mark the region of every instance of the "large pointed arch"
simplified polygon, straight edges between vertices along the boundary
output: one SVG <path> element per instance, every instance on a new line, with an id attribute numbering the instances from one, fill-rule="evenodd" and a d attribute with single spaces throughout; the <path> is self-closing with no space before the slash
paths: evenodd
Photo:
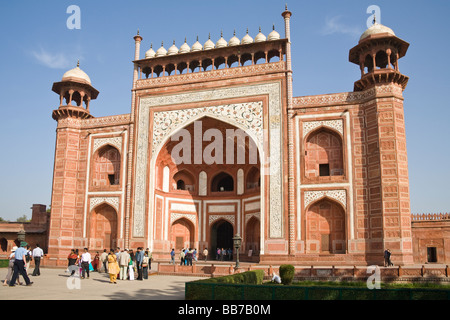
<path id="1" fill-rule="evenodd" d="M 345 207 L 338 201 L 326 195 L 308 205 L 305 211 L 305 231 L 306 253 L 325 254 L 343 254 L 347 252 L 347 229 L 347 219 Z"/>
<path id="2" fill-rule="evenodd" d="M 116 209 L 107 202 L 101 202 L 90 211 L 88 222 L 88 230 L 89 248 L 93 250 L 99 250 L 115 248 L 116 247 L 119 233 L 119 228 L 118 213 Z"/>
<path id="3" fill-rule="evenodd" d="M 172 247 L 178 251 L 184 248 L 193 248 L 196 240 L 195 237 L 195 226 L 192 221 L 184 217 L 180 217 L 172 222 L 170 229 L 170 239 Z"/>
<path id="4" fill-rule="evenodd" d="M 226 118 L 220 118 L 208 115 L 203 115 L 193 118 L 182 126 L 171 132 L 175 135 L 182 130 L 193 130 L 196 121 L 203 121 L 206 123 L 202 130 L 209 130 L 209 128 L 214 128 L 221 127 L 221 131 L 229 128 L 238 129 L 246 133 L 245 144 L 246 156 L 248 156 L 249 145 L 252 144 L 256 147 L 257 159 L 257 163 L 252 165 L 252 167 L 261 170 L 263 167 L 262 161 L 264 152 L 257 145 L 250 134 L 247 133 L 242 126 L 236 126 L 236 122 L 230 121 Z M 204 182 L 206 182 L 206 193 L 200 192 L 200 186 L 197 180 L 195 186 L 195 192 L 188 193 L 183 193 L 184 199 L 189 196 L 191 201 L 193 197 L 203 197 L 206 201 L 208 196 L 214 196 L 211 187 L 213 180 L 219 172 L 228 172 L 225 156 L 224 154 L 224 169 L 215 174 L 201 165 L 197 165 L 187 166 L 183 164 L 167 164 L 171 169 L 171 176 L 175 177 L 178 172 L 182 172 L 188 170 L 194 180 L 202 174 Z M 151 156 L 149 182 L 149 198 L 153 199 L 158 192 L 157 187 L 157 180 L 151 173 L 158 171 L 154 169 L 161 161 L 161 159 L 170 159 L 170 148 L 168 145 L 179 143 L 177 139 L 174 143 L 171 139 L 171 135 L 161 141 L 156 153 Z M 230 190 L 223 190 L 230 196 L 241 196 L 237 192 L 238 189 L 236 184 L 239 170 L 242 172 L 237 161 L 229 173 L 233 180 L 233 188 Z M 206 207 L 201 210 L 204 215 L 198 217 L 199 222 L 203 221 L 204 225 L 200 225 L 196 226 L 196 236 L 199 235 L 199 241 L 208 242 L 205 229 L 208 218 L 205 213 Z M 149 216 L 154 217 L 156 213 L 154 203 L 149 201 Z M 261 188 L 251 191 L 258 194 L 262 200 L 262 195 L 264 182 L 264 178 L 261 178 Z M 160 224 L 165 218 L 163 217 L 157 221 L 149 221 L 149 230 L 153 228 L 152 224 Z M 227 136 L 223 133 L 223 139 L 225 149 Z M 264 234 L 262 230 L 264 224 L 260 223 L 260 234 Z M 176 197 L 175 193 L 161 196 Z M 261 211 L 264 211 L 264 201 L 260 205 Z M 149 243 L 152 243 L 151 233 L 149 231 Z M 167 210 L 170 210 L 170 205 L 163 214 L 168 215 Z M 233 142 L 240 137 L 233 137 Z M 172 184 L 178 183 L 178 181 L 172 181 Z M 235 155 L 237 158 L 237 150 L 235 150 Z M 202 240 L 200 240 L 200 234 L 202 234 Z M 212 123 L 216 124 L 213 126 L 209 125 Z M 206 144 L 210 143 L 208 139 Z M 261 172 L 258 175 L 263 176 Z M 181 195 L 183 192 L 177 192 Z M 204 170 L 208 171 L 207 174 Z"/>

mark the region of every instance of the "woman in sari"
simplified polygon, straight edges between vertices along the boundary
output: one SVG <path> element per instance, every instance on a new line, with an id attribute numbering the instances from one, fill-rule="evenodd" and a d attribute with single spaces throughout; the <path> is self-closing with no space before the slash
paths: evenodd
<path id="1" fill-rule="evenodd" d="M 114 252 L 114 250 L 111 250 L 108 256 L 108 271 L 110 278 L 110 283 L 112 283 L 116 284 L 117 276 L 117 274 L 121 271 L 117 262 L 117 258 Z"/>
<path id="2" fill-rule="evenodd" d="M 68 271 L 71 271 L 71 277 L 76 271 L 76 263 L 78 259 L 78 255 L 76 254 L 74 249 L 72 249 L 71 252 L 68 257 Z M 70 267 L 73 266 L 75 267 Z"/>

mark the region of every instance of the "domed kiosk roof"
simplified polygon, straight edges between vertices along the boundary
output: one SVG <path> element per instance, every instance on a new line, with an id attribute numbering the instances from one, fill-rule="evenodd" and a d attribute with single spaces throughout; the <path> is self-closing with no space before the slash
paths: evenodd
<path id="1" fill-rule="evenodd" d="M 367 29 L 361 36 L 359 41 L 361 41 L 368 37 L 372 35 L 381 34 L 382 34 L 386 33 L 390 35 L 395 36 L 395 35 L 394 31 L 390 28 L 376 22 L 373 25 Z"/>
<path id="2" fill-rule="evenodd" d="M 89 76 L 82 70 L 79 67 L 79 63 L 78 61 L 77 67 L 66 72 L 63 76 L 62 81 L 73 81 L 85 83 L 91 85 L 91 80 Z"/>

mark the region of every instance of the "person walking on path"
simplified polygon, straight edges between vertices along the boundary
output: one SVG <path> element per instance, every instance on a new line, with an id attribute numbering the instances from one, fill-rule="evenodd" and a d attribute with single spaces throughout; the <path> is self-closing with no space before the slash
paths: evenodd
<path id="1" fill-rule="evenodd" d="M 170 264 L 174 264 L 175 266 L 175 251 L 173 247 L 170 253 L 171 259 L 169 263 Z"/>
<path id="2" fill-rule="evenodd" d="M 40 276 L 40 268 L 41 258 L 43 258 L 44 254 L 43 250 L 39 247 L 39 244 L 36 244 L 36 248 L 32 251 L 32 255 L 35 262 L 35 268 L 33 272 L 32 276 Z"/>
<path id="3" fill-rule="evenodd" d="M 10 287 L 14 287 L 15 286 L 15 282 L 20 273 L 20 275 L 22 275 L 25 281 L 27 286 L 30 286 L 34 283 L 30 281 L 30 280 L 25 269 L 26 255 L 27 251 L 25 248 L 27 245 L 27 243 L 23 241 L 20 244 L 20 248 L 18 248 L 15 252 L 14 271 L 9 285 Z"/>
<path id="4" fill-rule="evenodd" d="M 120 280 L 126 280 L 127 278 L 128 268 L 130 257 L 129 252 L 128 254 L 128 249 L 126 249 L 120 253 L 119 258 L 120 276 Z"/>
<path id="5" fill-rule="evenodd" d="M 88 253 L 88 248 L 84 248 L 84 252 L 81 256 L 81 260 L 82 276 L 81 278 L 84 279 L 86 274 L 87 274 L 87 279 L 89 279 L 89 266 L 91 262 L 91 256 L 89 252 Z"/>
<path id="6" fill-rule="evenodd" d="M 108 271 L 110 278 L 110 283 L 113 284 L 117 284 L 117 275 L 120 271 L 119 266 L 117 262 L 117 258 L 115 253 L 114 250 L 111 250 L 108 256 Z"/>
<path id="7" fill-rule="evenodd" d="M 183 248 L 182 251 L 180 253 L 180 266 L 184 265 L 185 261 L 185 251 Z"/>
<path id="8" fill-rule="evenodd" d="M 131 281 L 135 280 L 134 264 L 133 266 L 133 264 L 134 262 L 130 254 L 130 257 L 128 265 L 128 272 L 129 274 L 128 279 Z"/>
<path id="9" fill-rule="evenodd" d="M 193 254 L 193 250 L 190 248 L 186 250 L 185 255 L 185 259 L 187 262 L 186 266 L 192 266 Z"/>
<path id="10" fill-rule="evenodd" d="M 71 275 L 72 277 L 75 273 L 76 272 L 74 267 L 71 268 L 71 266 L 75 266 L 78 258 L 77 254 L 76 254 L 74 249 L 72 249 L 70 254 L 68 256 L 68 268 L 69 272 L 71 269 Z"/>
<path id="11" fill-rule="evenodd" d="M 144 256 L 143 248 L 139 247 L 137 248 L 136 257 L 136 267 L 138 271 L 138 275 L 137 280 L 143 280 L 143 275 L 142 264 Z"/>
<path id="12" fill-rule="evenodd" d="M 220 248 L 217 248 L 216 255 L 216 260 L 219 261 L 221 253 L 221 252 Z"/>
<path id="13" fill-rule="evenodd" d="M 206 247 L 203 251 L 204 260 L 206 263 L 208 255 L 208 250 Z"/>
<path id="14" fill-rule="evenodd" d="M 198 260 L 198 252 L 196 248 L 194 248 L 193 253 L 193 261 L 196 263 Z"/>
<path id="15" fill-rule="evenodd" d="M 142 263 L 143 280 L 144 279 L 148 279 L 148 275 L 149 261 L 150 259 L 148 255 L 148 251 L 145 251 Z"/>
<path id="16" fill-rule="evenodd" d="M 104 269 L 103 269 L 106 274 L 108 272 L 107 265 L 108 258 L 108 254 L 106 249 L 104 249 L 104 250 L 100 257 L 100 261 L 102 262 L 103 266 Z"/>
<path id="17" fill-rule="evenodd" d="M 7 274 L 4 281 L 3 286 L 7 286 L 10 281 L 14 271 L 15 252 L 17 250 L 17 246 L 14 246 L 9 257 L 8 273 Z M 17 280 L 20 286 L 21 284 L 18 277 Z"/>
<path id="18" fill-rule="evenodd" d="M 386 249 L 384 252 L 384 266 L 386 267 L 390 266 L 390 253 L 389 249 Z"/>
<path id="19" fill-rule="evenodd" d="M 148 255 L 149 259 L 148 264 L 148 269 L 150 272 L 151 268 L 151 263 L 153 259 L 152 254 L 152 252 L 150 251 L 148 251 Z"/>
<path id="20" fill-rule="evenodd" d="M 97 251 L 93 261 L 92 264 L 93 270 L 97 272 L 98 272 L 100 268 L 100 264 L 99 262 L 100 260 L 100 256 L 98 251 Z"/>
<path id="21" fill-rule="evenodd" d="M 30 266 L 32 259 L 32 255 L 31 246 L 27 245 L 26 251 L 27 250 L 25 262 L 25 269 L 28 275 L 28 273 L 29 269 L 30 271 Z"/>

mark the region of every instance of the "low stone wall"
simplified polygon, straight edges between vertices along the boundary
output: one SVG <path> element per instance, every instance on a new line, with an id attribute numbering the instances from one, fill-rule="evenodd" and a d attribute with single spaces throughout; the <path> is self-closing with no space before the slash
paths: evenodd
<path id="1" fill-rule="evenodd" d="M 158 263 L 157 270 L 158 274 L 165 275 L 186 275 L 212 277 L 223 276 L 233 274 L 237 272 L 242 272 L 261 269 L 265 272 L 266 279 L 270 279 L 274 272 L 279 275 L 279 266 L 243 265 L 236 272 L 233 264 L 195 264 L 192 266 L 183 266 L 164 263 Z M 366 281 L 369 277 L 375 273 L 375 269 L 369 266 L 365 267 L 358 266 L 350 267 L 316 267 L 313 266 L 309 267 L 295 267 L 295 279 L 300 280 L 361 280 Z M 449 266 L 424 266 L 408 267 L 397 266 L 393 267 L 378 267 L 379 275 L 382 281 L 405 281 L 412 280 L 416 281 L 425 280 L 432 280 L 450 282 L 450 270 Z"/>

